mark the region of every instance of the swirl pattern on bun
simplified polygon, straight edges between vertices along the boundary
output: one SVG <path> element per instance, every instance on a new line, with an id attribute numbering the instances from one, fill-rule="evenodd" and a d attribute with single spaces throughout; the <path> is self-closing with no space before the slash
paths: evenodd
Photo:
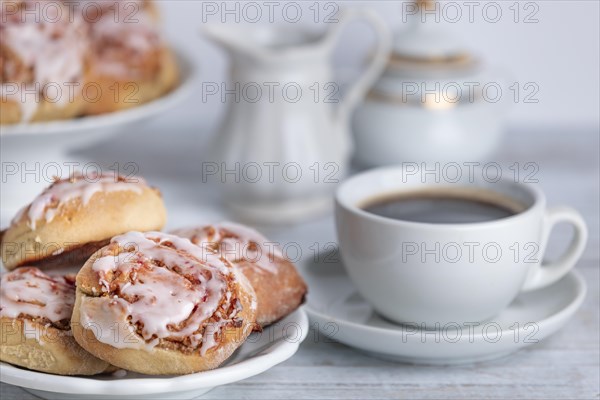
<path id="1" fill-rule="evenodd" d="M 75 275 L 51 276 L 33 267 L 24 267 L 2 275 L 0 289 L 0 360 L 38 371 L 64 375 L 94 375 L 111 369 L 109 364 L 91 355 L 78 345 L 72 335 L 70 323 L 75 297 Z"/>
<path id="2" fill-rule="evenodd" d="M 173 233 L 188 238 L 195 244 L 208 251 L 213 251 L 230 261 L 250 282 L 256 293 L 258 305 L 257 314 L 257 321 L 259 325 L 264 327 L 277 321 L 289 314 L 302 304 L 307 291 L 307 286 L 293 264 L 285 258 L 275 242 L 269 240 L 255 230 L 246 226 L 229 222 L 175 230 Z"/>
<path id="3" fill-rule="evenodd" d="M 187 239 L 159 232 L 130 232 L 112 239 L 110 244 L 93 255 L 82 268 L 77 276 L 77 298 L 72 319 L 80 323 L 73 328 L 75 340 L 89 352 L 121 368 L 146 374 L 186 374 L 215 368 L 229 357 L 255 327 L 256 299 L 253 289 L 244 277 L 225 260 L 194 245 Z"/>

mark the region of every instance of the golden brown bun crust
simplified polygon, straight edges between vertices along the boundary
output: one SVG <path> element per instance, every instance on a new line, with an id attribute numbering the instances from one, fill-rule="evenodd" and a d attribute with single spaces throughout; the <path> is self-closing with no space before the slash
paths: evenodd
<path id="1" fill-rule="evenodd" d="M 92 293 L 102 293 L 102 287 L 96 274 L 92 269 L 93 262 L 103 253 L 103 248 L 93 255 L 81 269 L 77 276 L 77 285 L 76 300 L 71 321 L 74 338 L 86 350 L 96 356 L 120 368 L 146 374 L 159 375 L 186 374 L 214 369 L 224 362 L 240 346 L 255 327 L 256 311 L 253 304 L 256 300 L 253 290 L 247 280 L 239 273 L 235 285 L 235 293 L 242 306 L 240 318 L 244 321 L 240 327 L 233 327 L 225 328 L 217 347 L 211 348 L 202 356 L 198 350 L 186 353 L 173 349 L 163 348 L 159 346 L 155 347 L 150 350 L 130 348 L 116 348 L 98 340 L 91 329 L 87 329 L 81 322 L 81 303 L 87 297 L 98 297 Z M 105 296 L 106 301 L 110 302 L 110 298 Z"/>
<path id="2" fill-rule="evenodd" d="M 156 99 L 169 92 L 176 87 L 179 81 L 179 70 L 174 56 L 170 49 L 165 47 L 160 50 L 159 54 L 160 64 L 160 68 L 156 76 L 152 80 L 130 79 L 118 79 L 113 76 L 109 76 L 96 73 L 92 67 L 87 73 L 86 81 L 96 83 L 101 90 L 101 96 L 97 101 L 88 103 L 85 110 L 87 115 L 97 115 L 132 108 Z M 117 98 L 114 97 L 118 94 Z"/>
<path id="3" fill-rule="evenodd" d="M 64 103 L 54 103 L 41 98 L 36 111 L 28 122 L 43 122 L 55 120 L 64 120 L 86 115 L 97 115 L 132 108 L 159 98 L 173 90 L 179 82 L 179 69 L 174 55 L 171 50 L 165 47 L 159 51 L 160 69 L 154 78 L 149 80 L 121 79 L 95 73 L 93 68 L 88 68 L 83 85 L 86 90 L 86 98 L 79 94 L 74 97 L 73 101 L 68 101 Z M 2 98 L 1 103 L 0 124 L 14 124 L 22 122 L 23 118 L 21 105 L 15 101 Z"/>
<path id="4" fill-rule="evenodd" d="M 0 360 L 12 364 L 27 368 L 32 370 L 61 375 L 93 375 L 105 372 L 109 372 L 114 369 L 108 363 L 93 356 L 80 347 L 68 331 L 64 331 L 52 326 L 44 326 L 34 321 L 21 318 L 15 319 L 0 317 L 1 331 Z"/>
<path id="5" fill-rule="evenodd" d="M 86 103 L 82 96 L 75 96 L 72 101 L 67 101 L 63 103 L 57 103 L 48 101 L 41 96 L 36 110 L 31 119 L 24 122 L 43 122 L 57 120 L 71 119 L 82 115 L 86 107 Z M 15 124 L 23 121 L 22 108 L 18 102 L 2 98 L 0 101 L 0 106 L 3 110 L 0 113 L 0 124 Z M 28 95 L 28 99 L 34 96 Z"/>
<path id="6" fill-rule="evenodd" d="M 307 290 L 306 284 L 292 263 L 287 260 L 276 258 L 273 261 L 276 265 L 278 272 L 274 274 L 260 269 L 248 261 L 242 261 L 235 264 L 249 281 L 255 291 L 257 299 L 257 322 L 260 326 L 264 327 L 273 323 L 281 319 L 289 314 L 299 307 L 304 301 Z"/>
<path id="7" fill-rule="evenodd" d="M 43 219 L 36 222 L 36 230 L 31 229 L 26 218 L 22 218 L 6 230 L 2 240 L 2 259 L 6 268 L 10 270 L 23 265 L 33 263 L 41 269 L 46 268 L 42 260 L 49 259 L 53 264 L 61 262 L 63 266 L 76 265 L 81 259 L 85 259 L 99 247 L 84 248 L 85 244 L 99 242 L 100 246 L 113 236 L 133 230 L 145 231 L 162 229 L 166 221 L 166 212 L 160 192 L 156 189 L 145 187 L 141 194 L 131 191 L 97 192 L 84 207 L 78 197 L 62 205 L 53 220 L 47 224 Z M 63 255 L 60 260 L 55 259 L 57 254 Z"/>
<path id="8" fill-rule="evenodd" d="M 248 280 L 256 293 L 257 301 L 257 322 L 262 328 L 283 318 L 299 307 L 304 301 L 307 290 L 307 286 L 293 264 L 281 255 L 270 254 L 265 246 L 257 259 L 252 257 L 235 260 L 230 260 Z M 224 237 L 241 239 L 235 224 L 227 223 L 224 225 L 209 225 L 173 230 L 174 234 L 187 238 L 197 245 L 202 246 L 208 246 L 214 250 L 219 251 Z M 258 247 L 264 246 L 263 240 L 269 242 L 267 238 L 263 238 L 256 231 L 251 240 L 258 240 L 254 245 Z M 247 243 L 237 243 L 242 248 L 248 250 L 251 246 Z M 238 225 L 241 230 L 249 229 L 242 225 Z M 217 231 L 222 232 L 214 238 Z M 225 248 L 225 253 L 232 250 Z M 211 232 L 207 237 L 206 232 Z"/>

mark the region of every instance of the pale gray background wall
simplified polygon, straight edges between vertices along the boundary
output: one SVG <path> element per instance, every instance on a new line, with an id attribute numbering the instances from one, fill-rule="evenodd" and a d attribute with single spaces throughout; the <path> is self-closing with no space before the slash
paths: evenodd
<path id="1" fill-rule="evenodd" d="M 498 1 L 489 6 L 490 1 L 474 1 L 467 5 L 468 1 L 441 2 L 440 23 L 445 25 L 492 65 L 509 70 L 517 82 L 537 82 L 540 89 L 537 104 L 518 104 L 511 109 L 509 123 L 524 126 L 563 126 L 568 129 L 583 126 L 597 126 L 599 122 L 599 47 L 599 2 L 580 0 L 567 1 L 537 0 L 532 2 L 522 1 L 517 4 L 520 11 L 516 24 L 514 10 L 516 1 Z M 230 23 L 234 23 L 234 15 L 223 15 L 223 1 L 163 0 L 159 3 L 163 11 L 165 28 L 170 39 L 193 55 L 202 68 L 202 80 L 220 82 L 225 79 L 226 55 L 215 46 L 203 39 L 198 31 L 204 20 L 219 23 L 223 17 Z M 364 54 L 371 42 L 371 37 L 366 27 L 355 24 L 344 37 L 335 58 L 337 65 L 358 65 L 357 55 Z M 376 10 L 396 31 L 402 29 L 403 9 L 400 1 L 353 1 L 338 4 L 369 6 Z M 221 105 L 210 102 L 206 104 L 192 101 L 177 112 L 178 115 L 214 119 L 215 110 L 222 111 Z M 295 1 L 304 8 L 303 16 L 297 24 L 314 29 L 325 26 L 313 23 L 313 13 L 309 8 L 315 1 Z M 488 12 L 487 19 L 493 19 L 498 4 L 503 14 L 498 23 L 487 22 L 484 16 L 484 7 Z M 268 23 L 268 8 L 263 1 L 256 1 L 264 16 L 259 23 Z M 286 1 L 276 1 L 274 14 L 280 21 Z M 457 7 L 463 14 L 458 22 L 452 23 Z M 538 22 L 525 23 L 526 16 L 531 13 Z M 219 11 L 211 16 L 206 10 L 215 5 Z M 242 14 L 247 2 L 241 1 L 237 6 Z M 469 22 L 469 7 L 473 7 L 473 22 Z M 229 9 L 236 7 L 236 2 L 226 2 Z M 319 6 L 324 8 L 326 2 L 320 2 Z"/>

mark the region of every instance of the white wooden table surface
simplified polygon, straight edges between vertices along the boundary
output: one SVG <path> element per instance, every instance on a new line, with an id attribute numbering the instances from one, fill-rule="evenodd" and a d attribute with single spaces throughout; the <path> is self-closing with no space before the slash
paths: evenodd
<path id="1" fill-rule="evenodd" d="M 501 149 L 493 159 L 506 168 L 515 162 L 536 162 L 539 166 L 538 177 L 551 205 L 568 204 L 580 210 L 589 224 L 590 238 L 584 256 L 577 266 L 588 284 L 588 293 L 583 306 L 567 326 L 549 339 L 505 358 L 494 361 L 458 366 L 420 366 L 396 364 L 369 357 L 341 344 L 316 342 L 309 336 L 292 359 L 258 376 L 214 390 L 206 395 L 205 399 L 376 399 L 394 398 L 527 399 L 596 399 L 600 398 L 599 304 L 599 134 L 597 127 L 588 129 L 555 128 L 532 131 L 511 128 Z M 219 207 L 218 193 L 212 188 L 200 183 L 200 152 L 205 135 L 191 128 L 170 136 L 164 134 L 165 126 L 158 124 L 140 129 L 140 133 L 131 133 L 120 140 L 103 143 L 76 154 L 77 157 L 100 160 L 106 165 L 118 162 L 136 161 L 140 168 L 139 173 L 163 191 L 170 212 L 168 229 L 206 219 L 215 220 L 226 216 Z M 266 230 L 268 235 L 279 241 L 297 241 L 305 248 L 313 242 L 327 243 L 335 240 L 333 218 L 329 216 L 297 226 Z M 0 393 L 3 400 L 36 398 L 14 386 L 1 384 Z M 567 239 L 568 230 L 559 229 L 552 239 L 558 246 Z M 8 223 L 10 215 L 1 215 L 2 227 Z"/>

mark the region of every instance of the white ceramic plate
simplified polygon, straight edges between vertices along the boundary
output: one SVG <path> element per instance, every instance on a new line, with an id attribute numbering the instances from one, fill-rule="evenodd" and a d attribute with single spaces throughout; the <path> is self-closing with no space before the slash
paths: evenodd
<path id="1" fill-rule="evenodd" d="M 89 377 L 67 377 L 35 372 L 0 362 L 0 378 L 2 382 L 19 386 L 37 396 L 48 399 L 104 399 L 108 398 L 131 399 L 191 399 L 201 395 L 218 386 L 242 380 L 261 373 L 286 360 L 294 354 L 308 333 L 308 318 L 303 310 L 299 309 L 281 321 L 267 328 L 261 333 L 253 333 L 224 365 L 214 370 L 182 376 L 152 376 L 130 373 L 123 377 L 113 375 Z"/>
<path id="2" fill-rule="evenodd" d="M 178 87 L 162 97 L 130 109 L 98 116 L 89 116 L 70 120 L 0 126 L 0 157 L 8 172 L 12 167 L 17 173 L 7 173 L 2 183 L 1 202 L 3 211 L 14 213 L 44 189 L 49 184 L 46 179 L 29 179 L 27 185 L 23 185 L 23 176 L 19 171 L 27 169 L 29 171 L 48 167 L 49 176 L 55 173 L 64 174 L 71 162 L 79 162 L 79 168 L 88 161 L 73 156 L 70 152 L 87 147 L 118 134 L 125 133 L 129 130 L 144 129 L 144 123 L 162 115 L 186 99 L 194 90 L 198 76 L 198 69 L 184 53 L 176 51 L 180 74 L 180 82 Z"/>
<path id="3" fill-rule="evenodd" d="M 509 307 L 493 318 L 471 328 L 448 325 L 436 331 L 426 331 L 414 327 L 398 325 L 380 317 L 355 289 L 342 264 L 329 257 L 333 261 L 306 265 L 301 270 L 310 288 L 305 309 L 312 321 L 327 337 L 375 356 L 394 361 L 424 364 L 457 364 L 494 359 L 539 342 L 565 325 L 582 303 L 586 292 L 586 283 L 577 272 L 573 271 L 558 282 L 540 290 L 520 294 Z"/>
<path id="4" fill-rule="evenodd" d="M 8 125 L 3 125 L 0 129 L 0 136 L 4 140 L 13 136 L 68 135 L 74 134 L 83 135 L 93 132 L 109 132 L 126 124 L 146 119 L 160 114 L 176 105 L 188 96 L 191 92 L 192 84 L 196 78 L 197 70 L 190 58 L 180 51 L 175 51 L 180 71 L 180 82 L 177 88 L 157 99 L 130 109 L 94 116 L 87 116 L 67 120 L 33 123 L 27 123 Z"/>

